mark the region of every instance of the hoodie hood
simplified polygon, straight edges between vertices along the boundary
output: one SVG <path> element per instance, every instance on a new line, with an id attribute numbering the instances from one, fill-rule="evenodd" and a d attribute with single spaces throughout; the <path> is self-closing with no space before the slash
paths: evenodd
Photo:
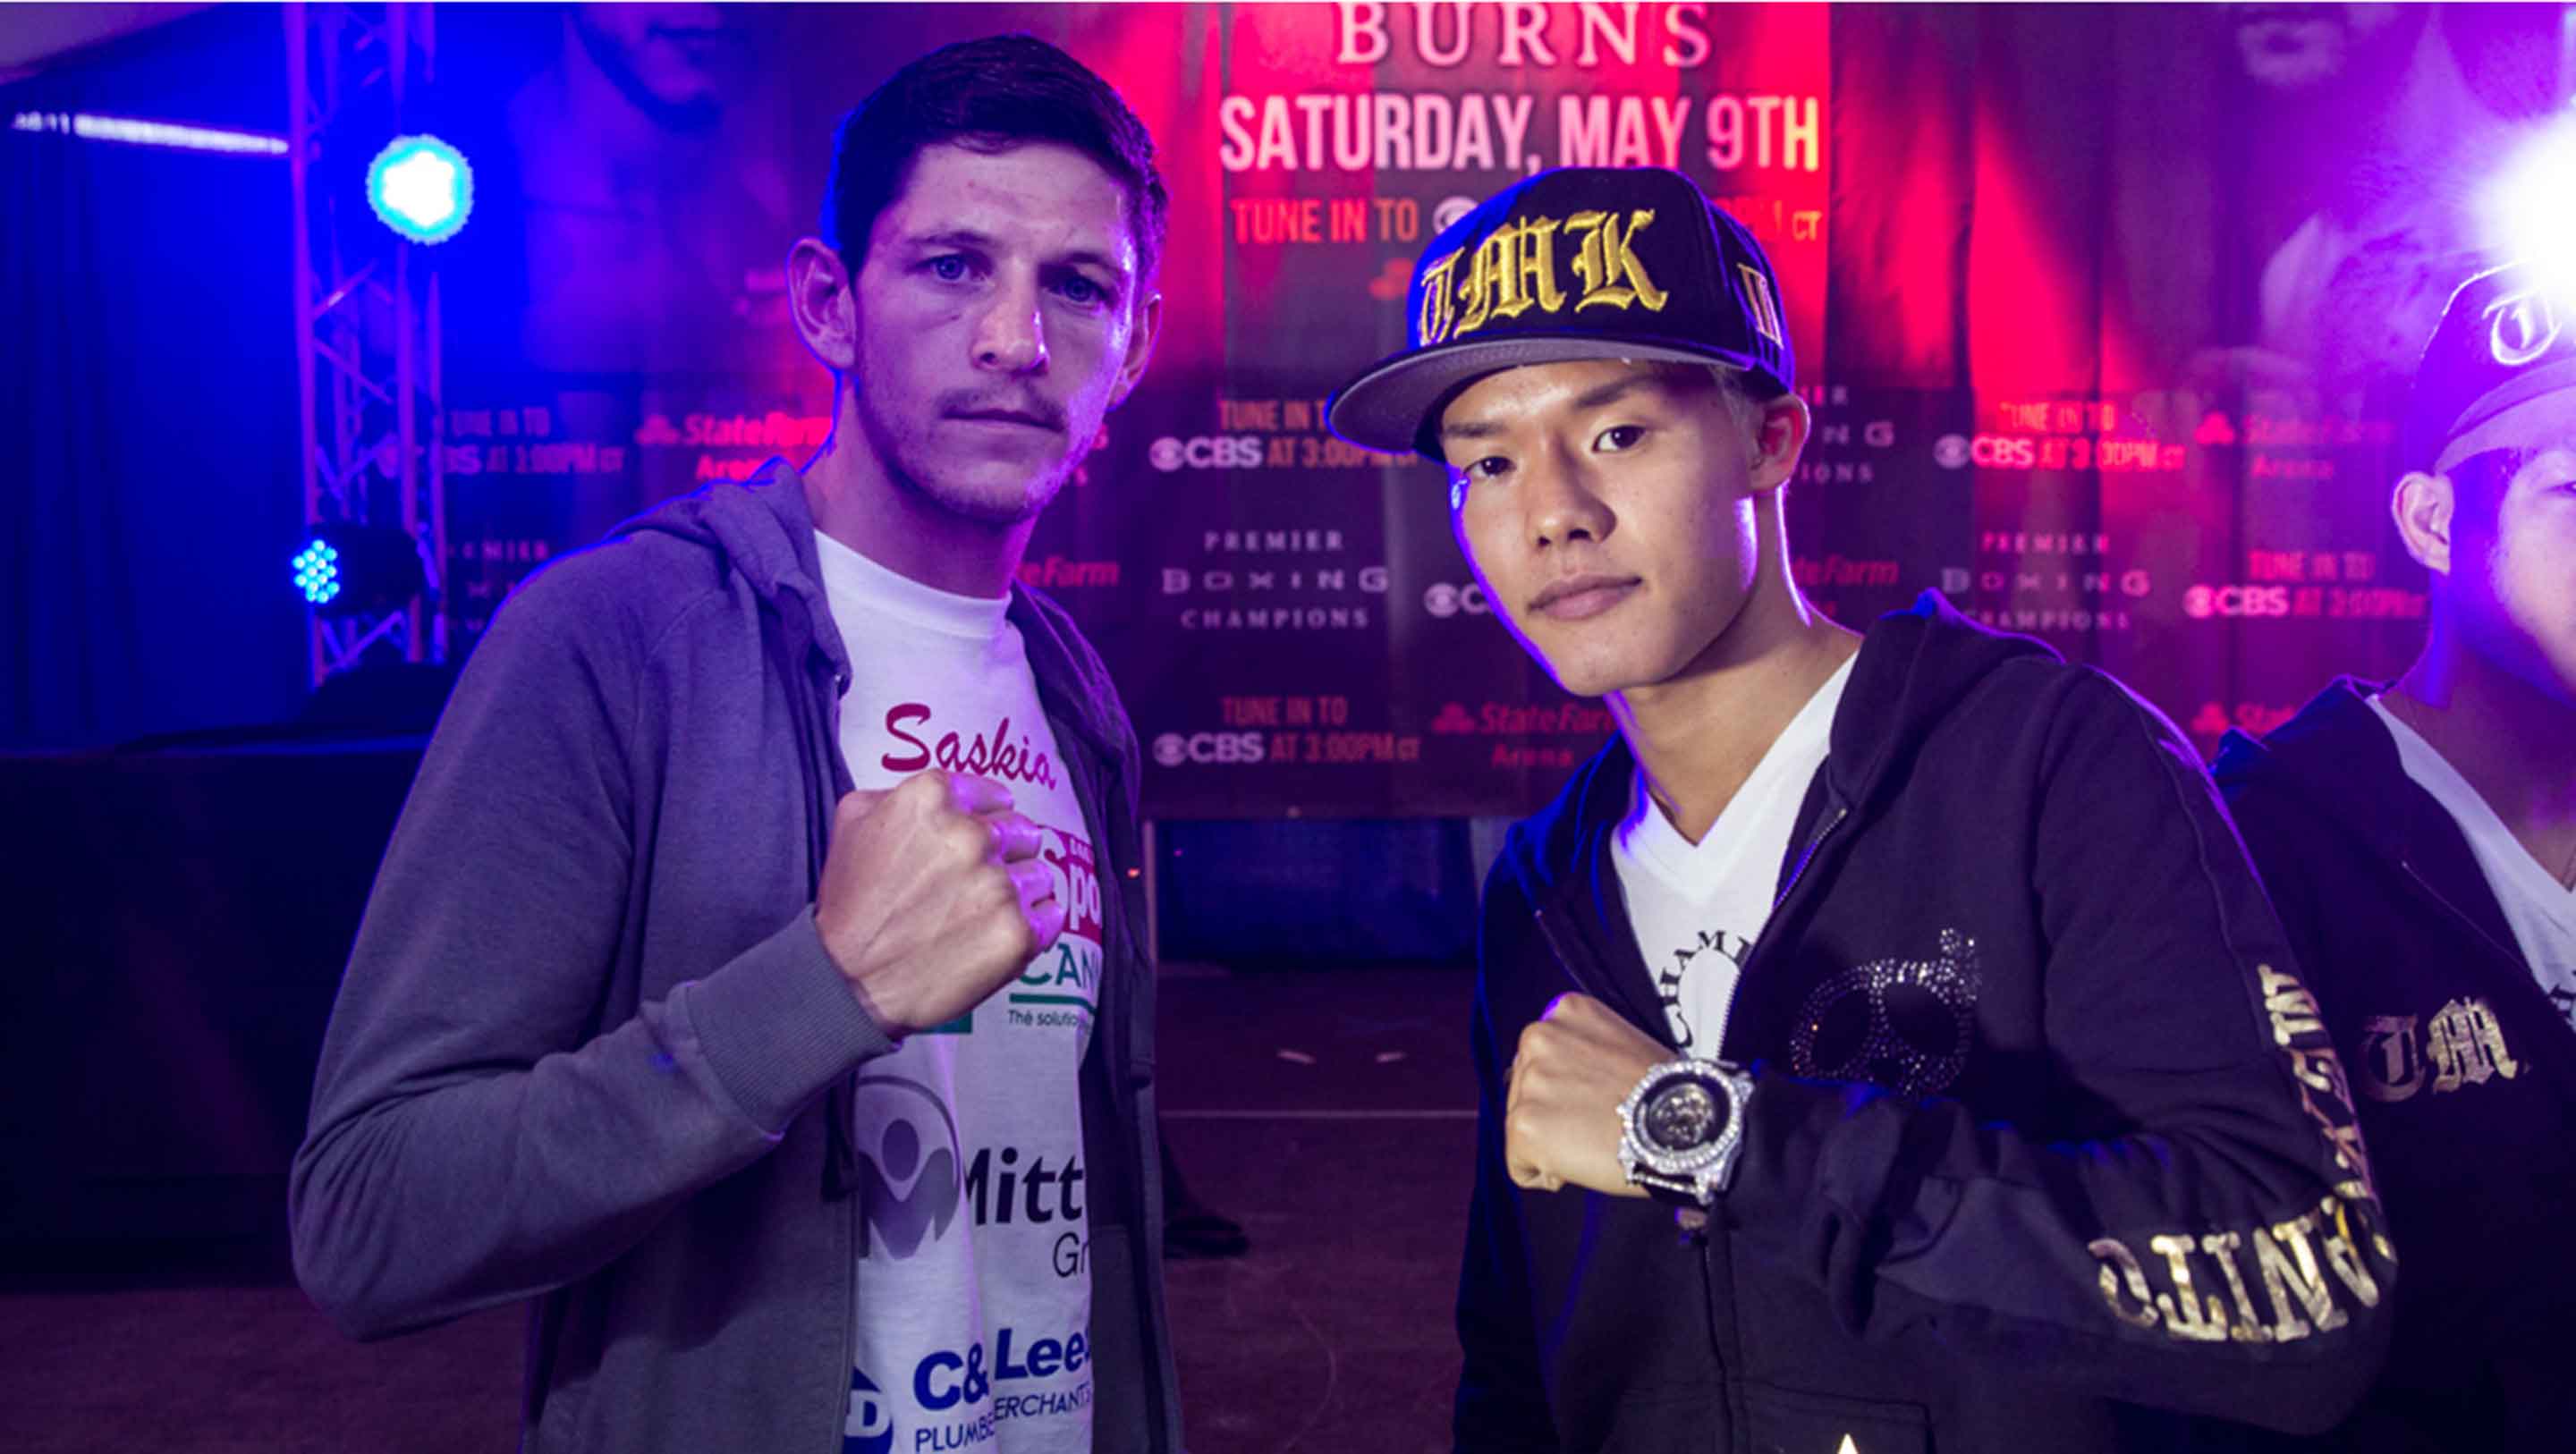
<path id="1" fill-rule="evenodd" d="M 2290 719 L 2261 740 L 2232 728 L 2223 738 L 2212 769 L 2214 778 L 2231 801 L 2242 788 L 2263 787 L 2287 793 L 2371 846 L 2375 854 L 2393 860 L 2405 858 L 2408 841 L 2418 837 L 2427 825 L 2416 822 L 2421 806 L 2441 815 L 2438 803 L 2416 803 L 2412 794 L 2399 793 L 2393 803 L 2379 793 L 2356 793 L 2361 783 L 2411 784 L 2393 739 L 2369 702 L 2384 686 L 2345 675 L 2334 680 Z"/>
<path id="2" fill-rule="evenodd" d="M 2290 720 L 2261 740 L 2232 731 L 2223 739 L 2212 776 L 2250 837 L 2258 823 L 2296 821 L 2318 824 L 2328 836 L 2344 838 L 2459 915 L 2508 961 L 2522 963 L 2513 932 L 2462 830 L 2447 808 L 2408 774 L 2394 739 L 2369 702 L 2384 686 L 2348 676 L 2335 679 Z"/>
<path id="3" fill-rule="evenodd" d="M 803 648 L 820 651 L 831 664 L 836 687 L 845 690 L 851 674 L 841 633 L 816 627 L 831 620 L 814 538 L 815 529 L 801 474 L 783 458 L 773 458 L 743 482 L 719 481 L 626 520 L 608 532 L 611 539 L 648 534 L 668 535 L 711 550 L 748 584 L 765 609 L 777 614 Z"/>

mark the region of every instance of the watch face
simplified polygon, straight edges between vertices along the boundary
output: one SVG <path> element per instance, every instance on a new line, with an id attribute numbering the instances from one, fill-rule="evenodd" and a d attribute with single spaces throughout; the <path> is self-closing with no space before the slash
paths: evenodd
<path id="1" fill-rule="evenodd" d="M 1705 1144 L 1722 1126 L 1723 1114 L 1717 1100 L 1708 1087 L 1694 1080 L 1679 1080 L 1655 1092 L 1642 1109 L 1643 1131 L 1660 1150 L 1685 1151 Z"/>

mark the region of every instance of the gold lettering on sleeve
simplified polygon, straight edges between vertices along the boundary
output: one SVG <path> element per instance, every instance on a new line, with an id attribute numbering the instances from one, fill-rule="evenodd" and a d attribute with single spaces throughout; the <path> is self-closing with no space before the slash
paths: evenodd
<path id="1" fill-rule="evenodd" d="M 2289 1048 L 2299 1036 L 2324 1033 L 2316 1002 L 2295 977 L 2263 963 L 2257 968 L 2276 1043 Z"/>
<path id="2" fill-rule="evenodd" d="M 2345 1172 L 2359 1178 L 2367 1188 L 2375 1185 L 2346 1078 L 2332 1043 L 2325 1031 L 2316 1001 L 2294 975 L 2265 963 L 2255 966 L 2274 1038 L 2287 1056 L 2304 1111 L 2321 1132 L 2332 1160 Z"/>
<path id="3" fill-rule="evenodd" d="M 2238 1232 L 2206 1233 L 2200 1239 L 2201 1251 L 2218 1264 L 2227 1282 L 2231 1300 L 2237 1316 L 2230 1328 L 2231 1335 L 2237 1342 L 2272 1342 L 2272 1334 L 2262 1324 L 2234 1255 L 2244 1239 Z"/>
<path id="4" fill-rule="evenodd" d="M 2227 1337 L 2227 1319 L 2225 1309 L 2215 1297 L 2208 1299 L 2205 1310 L 2194 1286 L 2188 1259 L 2196 1244 L 2189 1235 L 2158 1235 L 2149 1240 L 2150 1249 L 2166 1257 L 2173 1291 L 2171 1295 L 2157 1293 L 2155 1303 L 2164 1318 L 2167 1331 L 2177 1337 L 2195 1341 L 2221 1341 Z"/>
<path id="5" fill-rule="evenodd" d="M 2306 1336 L 2312 1329 L 2326 1332 L 2345 1325 L 2349 1317 L 2334 1306 L 2331 1288 L 2308 1239 L 2317 1215 L 2310 1212 L 2254 1230 L 2253 1239 L 2257 1265 L 2269 1298 L 2280 1316 L 2274 1330 L 2276 1339 L 2284 1341 Z M 2302 1323 L 2296 1312 L 2303 1307 L 2309 1320 Z"/>
<path id="6" fill-rule="evenodd" d="M 2175 1232 L 2148 1237 L 2149 1258 L 2143 1264 L 2126 1242 L 2105 1235 L 2088 1243 L 2105 1303 L 2120 1322 L 2139 1329 L 2161 1328 L 2166 1337 L 2195 1342 L 2284 1343 L 2346 1326 L 2351 1319 L 2341 1297 L 2367 1309 L 2381 1303 L 2381 1288 L 2362 1250 L 2371 1246 L 2393 1266 L 2393 1253 L 2368 1220 L 2377 1212 L 2360 1181 L 2345 1181 L 2314 1208 L 2270 1225 L 2198 1233 Z M 2191 1259 L 2195 1253 L 2214 1262 L 2225 1285 L 2223 1301 L 2213 1279 L 2205 1291 Z M 2260 1296 L 2243 1268 L 2249 1257 L 2260 1282 Z"/>
<path id="7" fill-rule="evenodd" d="M 1632 248 L 1637 234 L 1651 224 L 1656 214 L 1652 209 L 1633 209 L 1624 225 L 1610 212 L 1582 211 L 1565 218 L 1565 231 L 1583 236 L 1573 267 L 1584 291 L 1575 304 L 1575 312 L 1596 305 L 1625 309 L 1640 302 L 1650 311 L 1662 311 L 1670 295 L 1656 286 Z"/>
<path id="8" fill-rule="evenodd" d="M 2320 1204 L 2321 1239 L 2328 1264 L 2363 1307 L 2376 1307 L 2380 1299 L 2379 1288 L 2368 1268 L 2355 1233 L 2352 1204 L 2334 1196 L 2329 1196 Z"/>
<path id="9" fill-rule="evenodd" d="M 2115 1317 L 2135 1328 L 2150 1328 L 2160 1321 L 2141 1265 L 2125 1244 L 2115 1238 L 2103 1237 L 2088 1243 L 2088 1250 L 2102 1262 L 2099 1272 L 2099 1284 L 2106 1303 Z M 2124 1305 L 2121 1298 L 2124 1288 L 2135 1307 Z"/>

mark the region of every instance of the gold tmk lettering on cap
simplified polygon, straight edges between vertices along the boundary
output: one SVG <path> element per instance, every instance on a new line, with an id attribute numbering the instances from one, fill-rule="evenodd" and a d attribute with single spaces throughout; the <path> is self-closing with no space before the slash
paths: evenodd
<path id="1" fill-rule="evenodd" d="M 1554 236 L 1560 225 L 1555 218 L 1537 217 L 1501 226 L 1474 249 L 1468 277 L 1459 285 L 1458 294 L 1467 307 L 1457 322 L 1456 332 L 1462 334 L 1481 328 L 1493 318 L 1513 319 L 1535 305 L 1550 315 L 1562 309 L 1564 299 L 1554 274 Z"/>
<path id="2" fill-rule="evenodd" d="M 1562 219 L 1535 215 L 1501 226 L 1473 247 L 1441 257 L 1424 268 L 1415 327 L 1420 346 L 1434 345 L 1474 332 L 1500 320 L 1516 319 L 1533 310 L 1548 317 L 1568 310 L 1569 297 L 1559 271 L 1558 235 L 1581 237 L 1570 267 L 1580 290 L 1570 301 L 1573 312 L 1597 305 L 1626 309 L 1637 303 L 1654 312 L 1665 308 L 1670 295 L 1655 283 L 1634 250 L 1635 237 L 1655 219 L 1652 209 L 1633 209 L 1624 222 L 1609 212 L 1586 211 Z M 1758 307 L 1771 325 L 1770 336 L 1778 339 L 1776 307 L 1766 286 L 1758 291 Z"/>
<path id="3" fill-rule="evenodd" d="M 1585 234 L 1574 268 L 1585 289 L 1575 306 L 1576 311 L 1598 305 L 1626 309 L 1635 301 L 1651 311 L 1661 311 L 1669 296 L 1655 285 L 1633 250 L 1636 235 L 1652 223 L 1656 214 L 1652 209 L 1632 209 L 1624 226 L 1610 213 L 1595 211 L 1576 213 L 1566 219 L 1566 231 Z"/>
<path id="4" fill-rule="evenodd" d="M 1759 269 L 1748 263 L 1738 263 L 1737 267 L 1744 287 L 1754 328 L 1760 335 L 1776 344 L 1785 343 L 1776 301 L 1767 279 Z"/>

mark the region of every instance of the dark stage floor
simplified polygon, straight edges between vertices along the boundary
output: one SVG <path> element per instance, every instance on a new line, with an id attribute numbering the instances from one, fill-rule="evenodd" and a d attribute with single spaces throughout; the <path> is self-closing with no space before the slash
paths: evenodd
<path id="1" fill-rule="evenodd" d="M 1169 1136 L 1194 1193 L 1247 1226 L 1253 1251 L 1242 1259 L 1173 1262 L 1168 1276 L 1191 1450 L 1198 1454 L 1284 1454 L 1291 1450 L 1399 1454 L 1445 1449 L 1446 1408 L 1457 1359 L 1447 1323 L 1471 1158 L 1472 1095 L 1463 1040 L 1471 976 L 1465 971 L 1412 969 L 1237 973 L 1181 967 L 1166 974 L 1160 1056 Z M 424 1454 L 513 1448 L 522 1318 L 501 1309 L 383 1344 L 344 1342 L 286 1279 L 276 1247 L 144 1259 L 141 1249 L 20 1248 L 0 1289 L 0 1448 L 15 1451 L 221 1450 L 223 1454 Z"/>

